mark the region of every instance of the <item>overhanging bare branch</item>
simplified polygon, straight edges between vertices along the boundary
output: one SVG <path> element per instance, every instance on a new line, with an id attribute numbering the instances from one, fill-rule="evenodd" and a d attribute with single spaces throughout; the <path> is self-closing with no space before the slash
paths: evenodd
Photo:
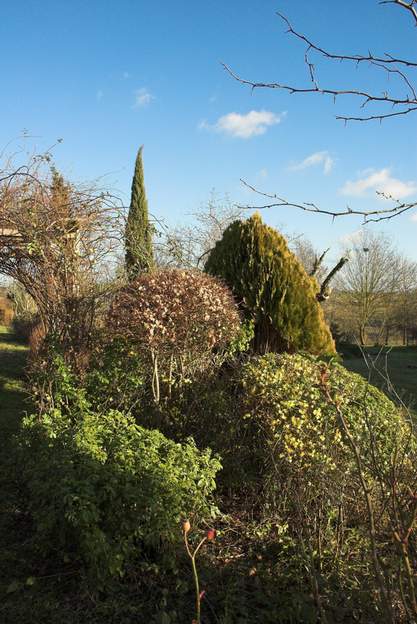
<path id="1" fill-rule="evenodd" d="M 345 121 L 363 121 L 380 120 L 414 113 L 417 109 L 417 90 L 411 78 L 406 74 L 406 70 L 415 70 L 417 66 L 417 61 L 397 57 L 387 53 L 382 56 L 376 56 L 369 51 L 367 54 L 340 54 L 331 52 L 316 44 L 305 35 L 295 30 L 288 18 L 280 13 L 276 13 L 287 25 L 287 33 L 306 44 L 307 48 L 304 57 L 310 83 L 310 86 L 299 86 L 278 81 L 274 82 L 262 82 L 245 79 L 238 75 L 227 64 L 222 63 L 225 70 L 237 81 L 254 89 L 277 89 L 293 94 L 321 94 L 331 96 L 335 101 L 338 97 L 351 96 L 361 99 L 361 108 L 371 105 L 391 106 L 391 110 L 378 112 L 367 115 L 339 115 L 335 118 Z M 321 87 L 317 75 L 315 66 L 310 57 L 312 52 L 330 61 L 349 62 L 358 65 L 366 63 L 387 73 L 388 77 L 395 76 L 405 88 L 405 94 L 390 92 L 377 93 L 351 87 L 345 88 Z M 386 0 L 380 4 L 396 4 L 410 11 L 415 17 L 417 13 L 415 1 L 409 3 L 402 0 Z"/>
<path id="2" fill-rule="evenodd" d="M 238 205 L 238 208 L 244 210 L 261 210 L 280 207 L 291 207 L 300 209 L 306 212 L 330 216 L 334 219 L 337 217 L 349 215 L 354 216 L 362 216 L 364 223 L 377 222 L 390 219 L 414 208 L 417 207 L 417 202 L 406 203 L 393 200 L 393 198 L 382 193 L 377 193 L 385 198 L 396 202 L 392 207 L 373 210 L 356 210 L 349 207 L 345 209 L 338 211 L 329 210 L 322 208 L 311 202 L 300 202 L 300 203 L 289 201 L 275 194 L 266 193 L 259 190 L 242 179 L 240 179 L 243 185 L 257 194 L 273 201 L 259 205 Z"/>

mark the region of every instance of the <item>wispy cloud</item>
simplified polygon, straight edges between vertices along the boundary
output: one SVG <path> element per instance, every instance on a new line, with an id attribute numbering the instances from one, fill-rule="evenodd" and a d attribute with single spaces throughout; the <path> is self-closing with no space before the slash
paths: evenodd
<path id="1" fill-rule="evenodd" d="M 340 190 L 342 195 L 354 197 L 365 197 L 377 192 L 400 200 L 409 196 L 417 192 L 417 183 L 413 181 L 402 181 L 392 176 L 390 168 L 384 168 L 380 170 L 369 169 L 359 174 L 363 176 L 354 181 L 348 180 Z"/>
<path id="2" fill-rule="evenodd" d="M 288 167 L 288 170 L 293 171 L 299 171 L 304 170 L 311 167 L 322 165 L 324 174 L 327 175 L 331 172 L 334 164 L 334 159 L 330 156 L 328 151 L 321 151 L 313 153 L 300 162 L 293 164 Z"/>
<path id="3" fill-rule="evenodd" d="M 135 90 L 134 96 L 135 94 L 135 100 L 133 108 L 143 108 L 148 106 L 152 101 L 156 99 L 154 95 L 145 87 Z"/>
<path id="4" fill-rule="evenodd" d="M 268 127 L 278 124 L 282 121 L 286 114 L 285 112 L 278 114 L 263 110 L 261 111 L 256 111 L 252 110 L 246 114 L 241 114 L 233 112 L 220 117 L 215 124 L 210 124 L 203 120 L 199 125 L 199 129 L 206 129 L 221 133 L 237 138 L 247 139 L 256 136 L 264 134 Z"/>

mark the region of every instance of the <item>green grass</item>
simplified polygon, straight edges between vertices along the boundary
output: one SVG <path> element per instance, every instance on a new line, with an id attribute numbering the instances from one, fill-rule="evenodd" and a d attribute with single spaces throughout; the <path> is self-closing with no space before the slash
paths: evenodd
<path id="1" fill-rule="evenodd" d="M 27 534 L 27 520 L 20 511 L 19 502 L 21 491 L 19 480 L 19 467 L 17 459 L 15 435 L 18 431 L 21 418 L 29 407 L 24 387 L 25 369 L 28 351 L 28 347 L 17 341 L 7 328 L 0 326 L 0 596 L 0 622 L 12 622 L 10 612 L 7 607 L 8 599 L 12 594 L 7 594 L 7 590 L 12 588 L 17 576 L 27 567 L 23 547 Z"/>
<path id="2" fill-rule="evenodd" d="M 0 327 L 0 429 L 1 439 L 4 443 L 8 442 L 10 435 L 17 430 L 25 405 L 26 396 L 23 381 L 28 349 L 27 346 L 16 341 L 11 333 L 4 327 Z"/>
<path id="3" fill-rule="evenodd" d="M 344 365 L 347 369 L 360 374 L 382 390 L 391 398 L 397 401 L 402 400 L 406 406 L 416 411 L 417 407 L 417 347 L 364 347 L 362 354 L 358 347 L 348 346 L 341 347 L 341 353 Z"/>

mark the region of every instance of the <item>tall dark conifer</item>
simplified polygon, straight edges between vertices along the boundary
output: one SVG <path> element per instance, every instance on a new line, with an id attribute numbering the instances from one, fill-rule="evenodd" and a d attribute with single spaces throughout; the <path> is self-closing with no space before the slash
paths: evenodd
<path id="1" fill-rule="evenodd" d="M 140 273 L 148 271 L 152 269 L 154 264 L 152 241 L 152 228 L 149 222 L 148 207 L 146 196 L 144 181 L 143 162 L 142 158 L 143 146 L 141 146 L 138 152 L 135 165 L 135 169 L 132 183 L 131 200 L 127 222 L 125 236 L 125 249 L 126 253 L 125 258 L 126 269 L 129 281 L 133 281 Z"/>

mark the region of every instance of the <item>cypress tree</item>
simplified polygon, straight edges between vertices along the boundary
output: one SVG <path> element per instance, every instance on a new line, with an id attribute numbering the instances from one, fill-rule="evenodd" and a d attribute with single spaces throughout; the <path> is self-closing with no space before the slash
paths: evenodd
<path id="1" fill-rule="evenodd" d="M 152 241 L 152 229 L 149 222 L 148 207 L 144 182 L 143 162 L 142 157 L 143 146 L 141 146 L 137 155 L 134 174 L 132 182 L 131 201 L 128 216 L 125 234 L 125 265 L 129 281 L 133 281 L 140 273 L 148 271 L 152 269 L 154 265 Z"/>
<path id="2" fill-rule="evenodd" d="M 207 260 L 205 270 L 211 274 L 223 278 L 232 291 L 246 317 L 254 321 L 255 331 L 253 348 L 256 353 L 265 353 L 269 351 L 284 352 L 306 351 L 315 354 L 328 354 L 335 353 L 334 343 L 329 329 L 325 321 L 322 309 L 316 298 L 317 284 L 314 279 L 308 276 L 301 263 L 289 249 L 284 237 L 276 230 L 262 223 L 261 216 L 257 213 L 245 221 L 235 221 L 225 231 L 221 240 L 216 243 Z"/>

